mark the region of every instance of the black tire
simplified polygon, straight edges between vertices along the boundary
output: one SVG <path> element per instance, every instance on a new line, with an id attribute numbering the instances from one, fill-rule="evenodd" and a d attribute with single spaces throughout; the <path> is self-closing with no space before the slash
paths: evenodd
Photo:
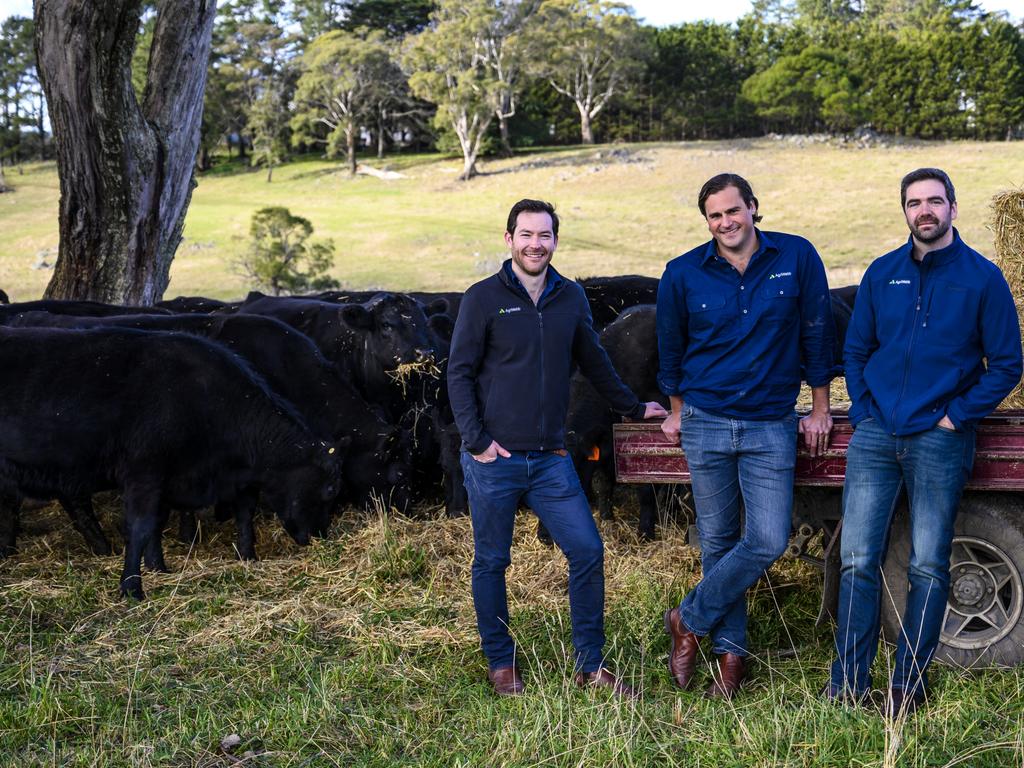
<path id="1" fill-rule="evenodd" d="M 965 492 L 956 521 L 952 555 L 950 593 L 942 634 L 935 659 L 963 667 L 1012 666 L 1024 663 L 1024 505 L 1017 494 Z M 894 521 L 887 555 L 883 568 L 885 582 L 882 589 L 882 627 L 886 639 L 895 643 L 908 590 L 907 571 L 910 554 L 909 518 L 905 514 Z"/>

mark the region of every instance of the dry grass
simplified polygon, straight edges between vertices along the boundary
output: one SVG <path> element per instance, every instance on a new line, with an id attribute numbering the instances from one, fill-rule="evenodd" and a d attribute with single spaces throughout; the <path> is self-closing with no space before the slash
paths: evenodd
<path id="1" fill-rule="evenodd" d="M 1024 320 L 1024 191 L 1017 189 L 1000 193 L 993 198 L 991 206 L 991 227 L 994 237 L 995 262 L 1003 272 L 1016 303 L 1019 320 Z M 1000 405 L 1001 408 L 1024 408 L 1024 385 L 1019 382 L 1015 388 Z"/>

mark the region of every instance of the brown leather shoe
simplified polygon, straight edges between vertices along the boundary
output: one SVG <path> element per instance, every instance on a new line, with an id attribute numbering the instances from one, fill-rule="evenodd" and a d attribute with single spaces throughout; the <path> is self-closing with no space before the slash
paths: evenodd
<path id="1" fill-rule="evenodd" d="M 606 668 L 602 667 L 596 671 L 587 673 L 578 672 L 575 677 L 576 684 L 581 687 L 586 687 L 609 688 L 616 697 L 636 699 L 640 696 L 637 691 Z"/>
<path id="2" fill-rule="evenodd" d="M 699 649 L 700 637 L 694 633 L 685 628 L 681 621 L 678 607 L 666 611 L 664 615 L 665 628 L 670 637 L 671 643 L 668 664 L 669 670 L 675 683 L 682 689 L 687 689 L 691 684 L 696 666 L 696 661 Z"/>
<path id="3" fill-rule="evenodd" d="M 709 698 L 715 698 L 732 699 L 738 691 L 746 674 L 745 657 L 730 653 L 726 653 L 718 656 L 717 670 L 715 670 L 713 683 L 707 690 L 705 695 Z"/>
<path id="4" fill-rule="evenodd" d="M 515 696 L 522 695 L 526 689 L 517 667 L 513 666 L 507 666 L 488 670 L 488 679 L 491 683 L 496 694 L 500 696 Z"/>

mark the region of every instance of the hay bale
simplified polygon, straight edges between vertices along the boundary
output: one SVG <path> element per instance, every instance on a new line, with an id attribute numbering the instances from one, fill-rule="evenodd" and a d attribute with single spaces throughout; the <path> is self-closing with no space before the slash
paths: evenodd
<path id="1" fill-rule="evenodd" d="M 1001 193 L 993 197 L 991 207 L 992 213 L 990 226 L 994 234 L 995 262 L 1002 270 L 1014 298 L 1019 319 L 1024 326 L 1024 190 L 1014 190 Z M 1024 408 L 1024 389 L 1020 381 L 1013 391 L 1004 399 L 998 408 Z"/>

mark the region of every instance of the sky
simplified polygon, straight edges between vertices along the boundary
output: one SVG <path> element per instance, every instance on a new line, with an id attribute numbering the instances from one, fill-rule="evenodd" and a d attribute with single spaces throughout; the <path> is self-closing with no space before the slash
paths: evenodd
<path id="1" fill-rule="evenodd" d="M 715 0 L 711 3 L 706 0 L 632 0 L 631 4 L 636 11 L 636 15 L 652 25 L 661 26 L 677 23 L 706 19 L 722 22 L 734 21 L 748 11 L 751 4 L 750 0 Z M 981 0 L 977 3 L 985 10 L 993 11 L 1006 10 L 1015 21 L 1024 20 L 1024 0 Z M 12 15 L 32 16 L 32 0 L 0 0 L 0 20 Z"/>

